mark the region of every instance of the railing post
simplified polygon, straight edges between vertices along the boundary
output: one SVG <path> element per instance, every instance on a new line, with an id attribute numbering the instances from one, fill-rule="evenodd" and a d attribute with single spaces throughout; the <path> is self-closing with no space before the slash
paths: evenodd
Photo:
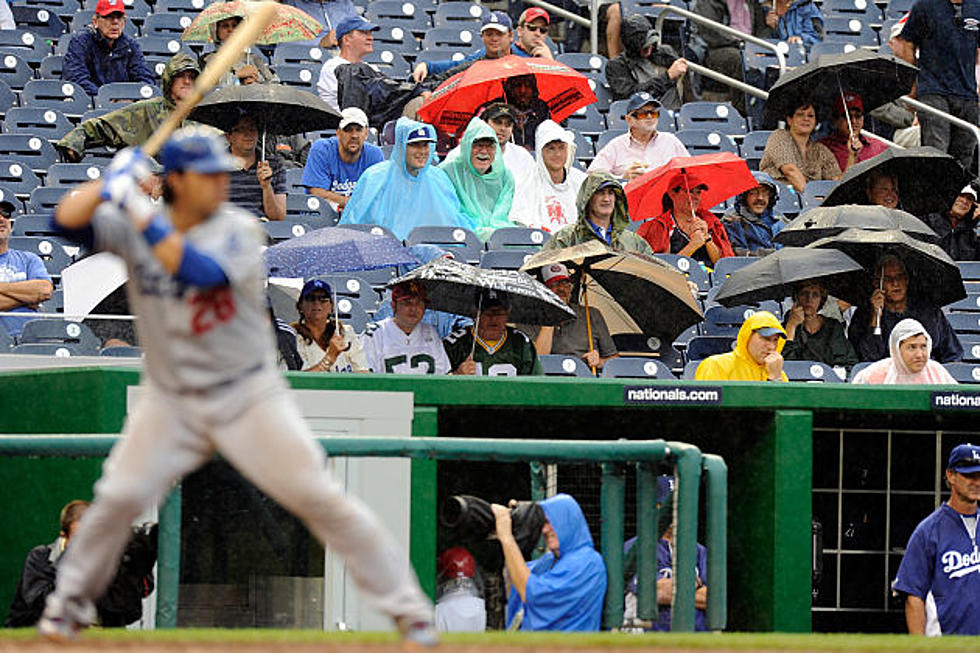
<path id="1" fill-rule="evenodd" d="M 637 513 L 637 539 L 634 545 L 637 551 L 637 619 L 656 621 L 658 614 L 656 594 L 658 535 L 659 509 L 657 503 L 657 478 L 654 464 L 647 462 L 641 462 L 636 465 L 637 483 L 636 509 Z"/>
<path id="2" fill-rule="evenodd" d="M 706 582 L 708 589 L 706 617 L 708 630 L 723 630 L 727 624 L 727 480 L 728 472 L 726 464 L 720 456 L 705 454 L 702 457 L 702 468 L 705 475 L 706 514 L 707 577 Z"/>
<path id="3" fill-rule="evenodd" d="M 601 512 L 601 545 L 607 571 L 607 589 L 603 617 L 603 629 L 614 629 L 622 627 L 624 594 L 623 563 L 625 475 L 623 465 L 616 463 L 602 463 L 602 474 L 600 508 Z"/>
<path id="4" fill-rule="evenodd" d="M 177 627 L 180 572 L 180 555 L 182 502 L 181 485 L 176 484 L 158 511 L 158 535 L 156 629 L 173 629 Z"/>
<path id="5" fill-rule="evenodd" d="M 701 465 L 701 453 L 697 447 L 669 441 L 668 445 L 675 458 L 676 480 L 673 539 L 674 546 L 673 567 L 673 597 L 671 613 L 671 632 L 693 631 L 695 615 L 696 556 L 698 507 Z"/>

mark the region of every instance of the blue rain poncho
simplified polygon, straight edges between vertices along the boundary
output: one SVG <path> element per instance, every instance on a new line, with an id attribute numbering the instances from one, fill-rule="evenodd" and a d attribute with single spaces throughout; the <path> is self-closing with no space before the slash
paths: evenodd
<path id="1" fill-rule="evenodd" d="M 563 492 L 539 503 L 558 537 L 560 550 L 558 558 L 550 551 L 540 558 L 529 563 L 530 573 L 525 592 L 526 600 L 522 603 L 516 589 L 511 591 L 507 609 L 508 624 L 523 606 L 524 614 L 520 630 L 591 631 L 597 631 L 600 627 L 602 609 L 607 583 L 606 569 L 601 556 L 595 549 L 589 529 L 581 509 L 575 499 Z"/>
<path id="2" fill-rule="evenodd" d="M 486 241 L 497 228 L 512 226 L 509 218 L 515 187 L 513 176 L 504 164 L 503 155 L 492 127 L 480 118 L 474 117 L 468 125 L 463 135 L 459 156 L 440 164 L 440 168 L 447 173 L 455 189 L 464 213 L 475 223 L 477 236 Z M 495 155 L 490 169 L 484 174 L 480 174 L 470 161 L 473 144 L 478 139 L 493 139 Z"/>
<path id="3" fill-rule="evenodd" d="M 377 164 L 365 170 L 343 212 L 339 224 L 371 224 L 386 227 L 399 239 L 405 239 L 416 226 L 449 226 L 473 229 L 473 223 L 462 211 L 451 181 L 445 172 L 432 165 L 432 157 L 415 177 L 409 173 L 405 162 L 406 142 L 410 133 L 419 129 L 425 129 L 432 139 L 436 138 L 435 129 L 430 125 L 400 117 L 396 124 L 394 146 L 389 160 Z"/>

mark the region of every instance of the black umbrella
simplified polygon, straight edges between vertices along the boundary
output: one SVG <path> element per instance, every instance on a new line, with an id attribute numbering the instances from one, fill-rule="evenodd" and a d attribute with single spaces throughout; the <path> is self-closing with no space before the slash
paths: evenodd
<path id="1" fill-rule="evenodd" d="M 832 250 L 786 247 L 762 258 L 734 272 L 722 285 L 714 300 L 727 307 L 745 304 L 754 304 L 766 300 L 780 301 L 792 295 L 794 286 L 805 281 L 818 281 L 828 289 L 829 294 L 854 304 L 862 302 L 869 294 L 869 273 L 856 261 L 842 251 Z"/>
<path id="2" fill-rule="evenodd" d="M 829 108 L 835 98 L 847 92 L 860 94 L 865 113 L 909 93 L 917 77 L 917 68 L 894 56 L 880 54 L 864 49 L 858 49 L 849 53 L 823 55 L 781 76 L 769 91 L 763 114 L 767 120 L 782 120 L 805 100 L 814 101 Z"/>
<path id="3" fill-rule="evenodd" d="M 828 207 L 821 206 L 804 212 L 785 226 L 775 237 L 775 241 L 783 245 L 801 247 L 818 240 L 839 234 L 849 229 L 859 229 L 879 231 L 886 230 L 899 230 L 923 242 L 937 242 L 938 235 L 926 224 L 914 216 L 899 209 L 890 209 L 875 205 L 843 205 Z"/>
<path id="4" fill-rule="evenodd" d="M 959 269 L 954 261 L 937 245 L 916 240 L 898 230 L 880 231 L 871 231 L 860 229 L 850 229 L 838 235 L 818 240 L 807 247 L 817 249 L 835 249 L 843 252 L 861 264 L 866 270 L 873 271 L 880 259 L 887 254 L 893 254 L 905 264 L 909 278 L 909 295 L 929 302 L 937 306 L 942 306 L 959 300 L 967 296 Z"/>
<path id="5" fill-rule="evenodd" d="M 559 298 L 542 284 L 523 272 L 511 270 L 496 270 L 479 268 L 447 258 L 437 258 L 388 283 L 389 287 L 408 281 L 417 281 L 425 288 L 428 299 L 427 308 L 476 317 L 479 310 L 479 297 L 482 290 L 493 290 L 506 296 L 509 303 L 509 321 L 532 325 L 556 325 L 575 317 L 575 313 Z"/>
<path id="6" fill-rule="evenodd" d="M 846 204 L 869 204 L 866 192 L 867 182 L 873 174 L 886 174 L 896 179 L 901 208 L 917 216 L 948 211 L 957 195 L 970 180 L 970 176 L 954 158 L 932 147 L 919 147 L 905 149 L 891 148 L 876 156 L 856 164 L 845 172 L 840 182 L 824 200 L 821 205 L 825 207 Z"/>
<path id="7" fill-rule="evenodd" d="M 254 118 L 260 131 L 274 135 L 288 135 L 336 128 L 339 124 L 340 115 L 316 95 L 290 86 L 279 84 L 249 84 L 224 87 L 211 93 L 191 112 L 189 119 L 214 126 L 226 132 L 230 131 L 244 114 Z"/>

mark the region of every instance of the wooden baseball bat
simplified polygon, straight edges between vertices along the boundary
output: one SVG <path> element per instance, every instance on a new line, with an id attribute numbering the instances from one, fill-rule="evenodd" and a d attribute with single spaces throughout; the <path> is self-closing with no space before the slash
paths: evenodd
<path id="1" fill-rule="evenodd" d="M 154 156 L 170 136 L 186 118 L 194 107 L 215 87 L 222 76 L 230 69 L 247 47 L 251 46 L 258 37 L 274 19 L 277 9 L 277 2 L 265 1 L 252 4 L 250 13 L 234 31 L 231 36 L 211 58 L 208 64 L 197 78 L 190 95 L 185 98 L 142 146 L 143 152 L 148 156 Z"/>

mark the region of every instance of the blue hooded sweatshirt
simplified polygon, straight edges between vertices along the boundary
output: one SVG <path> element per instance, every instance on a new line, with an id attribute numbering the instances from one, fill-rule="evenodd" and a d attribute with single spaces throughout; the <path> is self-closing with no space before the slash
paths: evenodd
<path id="1" fill-rule="evenodd" d="M 525 612 L 520 630 L 597 631 L 600 627 L 602 610 L 607 583 L 607 573 L 602 557 L 595 549 L 585 518 L 579 505 L 571 495 L 561 493 L 539 503 L 556 533 L 560 549 L 558 558 L 550 551 L 540 558 L 529 563 L 530 573 L 525 592 L 526 599 L 522 604 L 517 590 L 512 590 L 508 601 L 507 616 L 508 625 L 522 606 Z"/>
<path id="2" fill-rule="evenodd" d="M 785 42 L 790 36 L 799 36 L 802 40 L 805 48 L 808 53 L 812 45 L 823 40 L 823 32 L 824 18 L 818 6 L 811 0 L 798 0 L 790 5 L 786 12 L 778 21 L 778 39 Z"/>
<path id="3" fill-rule="evenodd" d="M 735 251 L 744 250 L 755 252 L 760 249 L 779 249 L 782 247 L 772 240 L 786 224 L 773 210 L 778 198 L 778 186 L 768 174 L 760 172 L 752 172 L 759 185 L 767 185 L 770 190 L 769 204 L 762 214 L 756 216 L 746 205 L 746 196 L 748 191 L 737 196 L 732 210 L 723 217 L 723 224 Z"/>
<path id="4" fill-rule="evenodd" d="M 435 142 L 436 134 L 433 126 L 402 117 L 396 122 L 395 143 L 389 160 L 374 165 L 364 171 L 342 214 L 339 224 L 371 224 L 386 227 L 398 238 L 404 240 L 416 226 L 444 226 L 461 227 L 472 230 L 474 226 L 471 220 L 463 213 L 453 185 L 446 173 L 432 164 L 433 156 L 414 177 L 408 171 L 405 160 L 407 141 L 410 134 L 423 130 Z"/>

